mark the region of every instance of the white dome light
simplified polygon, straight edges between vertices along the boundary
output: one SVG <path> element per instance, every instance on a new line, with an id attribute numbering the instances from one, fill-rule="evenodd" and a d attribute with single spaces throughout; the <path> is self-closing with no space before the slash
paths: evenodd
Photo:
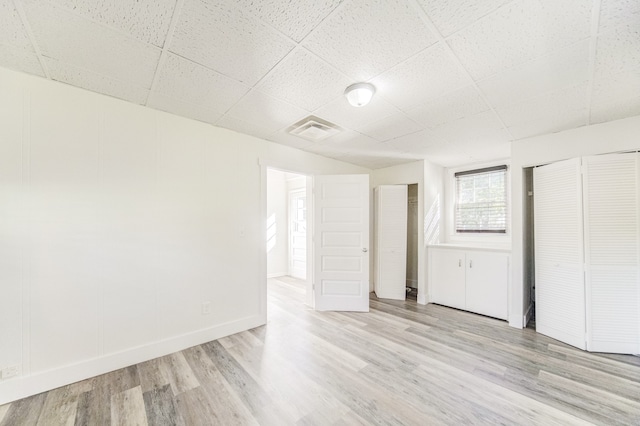
<path id="1" fill-rule="evenodd" d="M 352 106 L 356 107 L 360 107 L 364 106 L 368 104 L 372 98 L 375 92 L 375 87 L 368 83 L 358 83 L 348 86 L 344 93 L 347 99 Z"/>

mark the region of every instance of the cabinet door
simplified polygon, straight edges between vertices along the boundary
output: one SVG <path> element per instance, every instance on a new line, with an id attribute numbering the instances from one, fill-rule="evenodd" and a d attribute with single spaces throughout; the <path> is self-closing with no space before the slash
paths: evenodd
<path id="1" fill-rule="evenodd" d="M 501 253 L 468 252 L 466 259 L 466 310 L 501 319 L 507 319 L 508 311 L 508 272 L 509 268 L 508 255 Z"/>
<path id="2" fill-rule="evenodd" d="M 434 249 L 430 251 L 430 269 L 431 302 L 460 309 L 465 309 L 465 256 L 464 251 L 444 249 Z"/>

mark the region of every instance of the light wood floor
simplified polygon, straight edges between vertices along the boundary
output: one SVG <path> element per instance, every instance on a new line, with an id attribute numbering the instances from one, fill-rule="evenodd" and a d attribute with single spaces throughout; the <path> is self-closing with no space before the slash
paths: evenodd
<path id="1" fill-rule="evenodd" d="M 0 407 L 0 425 L 128 425 L 339 424 L 343 425 L 384 424 L 407 425 L 458 424 L 562 424 L 640 424 L 640 357 L 600 355 L 579 351 L 532 331 L 509 328 L 505 322 L 433 305 L 378 300 L 372 296 L 370 313 L 324 313 L 311 311 L 303 305 L 303 288 L 295 279 L 269 279 L 269 318 L 268 325 L 9 404 Z"/>

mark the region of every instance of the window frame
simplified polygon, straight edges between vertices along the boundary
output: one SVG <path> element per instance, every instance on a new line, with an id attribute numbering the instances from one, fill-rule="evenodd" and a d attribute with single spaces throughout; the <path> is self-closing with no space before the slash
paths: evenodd
<path id="1" fill-rule="evenodd" d="M 446 220 L 445 228 L 448 242 L 455 243 L 473 242 L 494 244 L 501 246 L 508 243 L 511 238 L 511 167 L 510 162 L 506 159 L 484 163 L 479 163 L 463 166 L 448 168 L 445 171 L 445 222 Z M 506 210 L 505 232 L 456 232 L 456 211 L 457 195 L 456 174 L 471 174 L 478 171 L 495 167 L 505 167 L 505 188 Z"/>

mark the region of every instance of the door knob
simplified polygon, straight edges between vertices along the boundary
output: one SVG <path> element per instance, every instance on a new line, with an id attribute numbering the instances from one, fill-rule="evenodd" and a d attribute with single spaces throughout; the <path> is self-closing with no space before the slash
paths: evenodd
<path id="1" fill-rule="evenodd" d="M 368 249 L 366 248 L 362 248 L 362 252 L 368 252 Z"/>

